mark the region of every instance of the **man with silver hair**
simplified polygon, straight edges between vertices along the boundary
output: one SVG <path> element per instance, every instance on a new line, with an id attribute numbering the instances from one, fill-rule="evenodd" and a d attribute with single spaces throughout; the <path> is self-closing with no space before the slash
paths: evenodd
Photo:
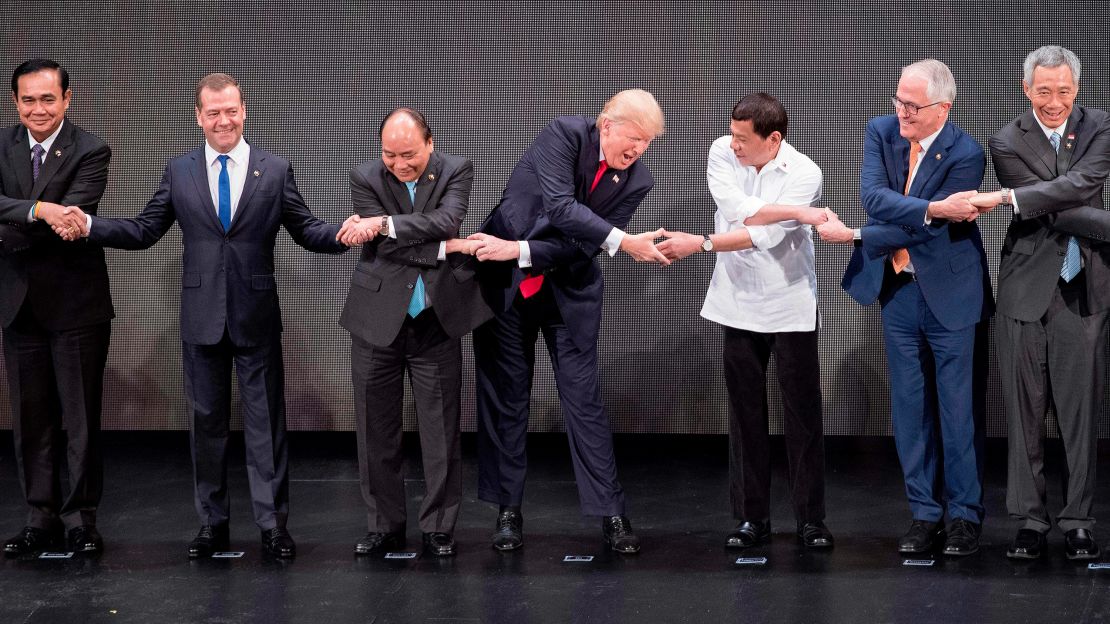
<path id="1" fill-rule="evenodd" d="M 974 221 L 980 212 L 969 201 L 982 181 L 986 159 L 979 143 L 947 119 L 957 91 L 950 69 L 938 60 L 926 59 L 904 67 L 892 103 L 896 114 L 874 118 L 868 123 L 861 177 L 861 200 L 869 219 L 864 227 L 853 231 L 834 217 L 817 229 L 825 241 L 856 243 L 841 285 L 862 306 L 879 300 L 889 371 L 893 430 L 914 522 L 897 546 L 901 554 L 924 554 L 943 542 L 943 553 L 954 557 L 976 553 L 983 515 L 980 454 L 981 436 L 975 425 L 981 377 L 977 377 L 976 346 L 981 324 L 992 313 L 988 269 L 979 231 Z M 937 482 L 938 463 L 943 460 L 943 484 Z M 945 539 L 945 513 L 951 522 Z"/>
<path id="2" fill-rule="evenodd" d="M 640 545 L 625 514 L 624 493 L 617 479 L 609 420 L 600 395 L 597 348 L 604 290 L 601 271 L 594 257 L 603 250 L 611 256 L 621 249 L 637 260 L 670 263 L 652 242 L 662 231 L 629 234 L 623 233 L 635 210 L 654 185 L 653 175 L 638 159 L 665 127 L 662 112 L 651 93 L 636 88 L 613 95 L 596 120 L 585 116 L 562 116 L 549 123 L 525 152 L 511 174 L 500 202 L 471 239 L 480 242 L 475 254 L 482 263 L 479 280 L 495 318 L 474 331 L 480 499 L 500 505 L 492 546 L 501 551 L 514 550 L 523 544 L 521 507 L 526 471 L 525 447 L 536 339 L 541 331 L 549 351 L 562 406 L 583 515 L 602 517 L 603 537 L 611 549 L 623 553 L 637 553 Z"/>
<path id="3" fill-rule="evenodd" d="M 1097 559 L 1101 551 L 1092 533 L 1098 418 L 1104 387 L 1107 318 L 1110 308 L 1110 271 L 1105 248 L 1090 243 L 1110 238 L 1110 214 L 1104 211 L 1102 190 L 1110 168 L 1110 126 L 1106 112 L 1075 105 L 1082 65 L 1074 53 L 1060 46 L 1046 45 L 1030 53 L 1025 59 L 1023 89 L 1032 106 L 990 138 L 989 145 L 1001 190 L 976 196 L 972 201 L 986 210 L 1000 204 L 1011 205 L 1013 215 L 1001 253 L 998 281 L 997 346 L 1009 440 L 1007 508 L 1020 527 L 1006 554 L 1013 559 L 1041 558 L 1052 521 L 1047 509 L 1043 441 L 1048 405 L 1054 408 L 1067 461 L 1064 507 L 1056 514 L 1056 523 L 1065 534 L 1065 549 L 1068 559 Z"/>

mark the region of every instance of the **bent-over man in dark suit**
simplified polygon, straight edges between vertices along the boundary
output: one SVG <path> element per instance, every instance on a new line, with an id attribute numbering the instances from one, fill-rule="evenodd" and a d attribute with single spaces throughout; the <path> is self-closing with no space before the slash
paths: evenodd
<path id="1" fill-rule="evenodd" d="M 651 93 L 630 89 L 614 95 L 597 118 L 570 116 L 556 118 L 542 131 L 515 166 L 499 204 L 471 238 L 483 242 L 475 253 L 483 265 L 479 279 L 496 317 L 474 332 L 479 446 L 479 498 L 500 506 L 493 546 L 500 550 L 513 550 L 523 545 L 521 508 L 526 470 L 525 447 L 536 338 L 542 331 L 556 377 L 583 514 L 602 517 L 603 536 L 609 546 L 622 554 L 638 552 L 640 545 L 625 514 L 624 494 L 617 478 L 609 420 L 600 395 L 597 349 L 603 294 L 602 274 L 593 257 L 604 248 L 611 256 L 621 249 L 638 260 L 670 263 L 652 244 L 661 231 L 630 235 L 622 231 L 654 183 L 651 172 L 638 161 L 653 139 L 664 131 L 663 114 Z"/>
<path id="2" fill-rule="evenodd" d="M 110 322 L 114 315 L 103 250 L 86 242 L 66 243 L 50 232 L 50 225 L 75 233 L 82 224 L 77 215 L 64 215 L 64 206 L 76 205 L 94 215 L 106 184 L 111 153 L 107 143 L 81 129 L 65 116 L 71 97 L 68 72 L 55 61 L 34 58 L 17 66 L 12 77 L 12 94 L 21 123 L 0 133 L 0 319 L 13 420 L 15 456 L 20 483 L 30 509 L 24 530 L 4 543 L 5 556 L 16 556 L 63 547 L 80 552 L 101 552 L 103 544 L 95 523 L 102 492 L 102 462 L 99 442 L 103 376 L 109 344 Z M 60 467 L 67 463 L 69 492 L 63 493 Z M 63 545 L 63 527 L 69 542 Z"/>
<path id="3" fill-rule="evenodd" d="M 336 239 L 340 227 L 315 219 L 300 196 L 289 161 L 249 145 L 242 137 L 246 106 L 235 78 L 219 73 L 203 77 L 196 89 L 196 121 L 205 132 L 205 145 L 168 162 L 159 188 L 139 216 L 126 219 L 89 218 L 87 235 L 93 243 L 125 249 L 146 249 L 158 241 L 176 221 L 183 235 L 183 266 L 180 322 L 186 394 L 190 409 L 196 509 L 203 527 L 187 549 L 190 558 L 206 557 L 229 546 L 229 502 L 226 465 L 229 432 L 232 365 L 237 373 L 243 410 L 246 459 L 253 514 L 267 552 L 282 559 L 295 556 L 295 544 L 286 527 L 288 511 L 288 454 L 285 432 L 284 382 L 281 343 L 282 328 L 274 272 L 273 244 L 282 225 L 298 244 L 314 252 L 339 253 L 347 248 Z"/>
<path id="4" fill-rule="evenodd" d="M 475 261 L 467 255 L 478 243 L 456 238 L 466 213 L 473 179 L 473 165 L 468 159 L 435 151 L 432 132 L 424 116 L 414 109 L 398 108 L 384 118 L 380 128 L 381 158 L 361 164 L 350 172 L 352 204 L 361 221 L 350 224 L 340 234 L 340 241 L 361 244 L 360 230 L 370 237 L 356 266 L 340 322 L 351 334 L 351 351 L 361 491 L 367 506 L 368 534 L 355 544 L 355 553 L 362 556 L 400 548 L 405 544 L 406 500 L 402 471 L 403 377 L 407 368 L 416 406 L 426 487 L 419 518 L 425 552 L 437 556 L 455 555 L 454 528 L 462 498 L 459 428 L 461 389 L 461 337 L 492 316 L 481 295 L 475 276 Z"/>

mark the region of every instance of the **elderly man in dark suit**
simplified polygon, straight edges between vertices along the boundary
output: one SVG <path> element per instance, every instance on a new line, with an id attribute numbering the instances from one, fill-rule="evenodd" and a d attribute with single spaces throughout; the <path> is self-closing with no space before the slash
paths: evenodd
<path id="1" fill-rule="evenodd" d="M 87 243 L 65 243 L 50 231 L 51 226 L 74 233 L 82 226 L 76 215 L 64 215 L 64 206 L 76 205 L 94 214 L 107 182 L 110 149 L 105 142 L 81 129 L 65 116 L 71 97 L 68 72 L 55 61 L 37 58 L 20 64 L 12 74 L 12 93 L 21 123 L 0 134 L 0 270 L 0 322 L 3 326 L 4 355 L 10 391 L 17 470 L 30 511 L 23 532 L 4 543 L 5 556 L 18 556 L 51 548 L 65 547 L 78 552 L 101 552 L 104 543 L 96 528 L 96 514 L 102 492 L 102 464 L 99 443 L 102 389 L 113 311 L 103 250 Z M 60 470 L 64 459 L 68 466 L 69 493 L 63 495 Z M 63 527 L 69 543 L 62 544 Z"/>
<path id="2" fill-rule="evenodd" d="M 461 391 L 461 337 L 493 315 L 482 299 L 475 276 L 474 259 L 467 255 L 478 243 L 457 239 L 460 226 L 467 212 L 474 171 L 469 159 L 435 151 L 431 129 L 420 111 L 399 107 L 384 118 L 380 128 L 381 158 L 360 165 L 350 172 L 352 204 L 360 219 L 340 233 L 340 241 L 360 244 L 359 230 L 371 235 L 356 266 L 340 323 L 351 332 L 351 350 L 361 490 L 368 509 L 369 533 L 355 544 L 355 554 L 369 555 L 401 547 L 405 544 L 406 500 L 402 469 L 403 375 L 408 370 L 418 417 L 426 490 L 419 516 L 424 549 L 435 557 L 455 555 L 454 528 L 462 498 L 459 428 Z"/>
<path id="3" fill-rule="evenodd" d="M 483 265 L 479 279 L 496 317 L 475 331 L 479 454 L 479 498 L 500 505 L 493 545 L 500 550 L 514 550 L 523 544 L 521 507 L 526 469 L 525 445 L 536 339 L 541 330 L 551 358 L 562 405 L 583 514 L 602 517 L 603 537 L 612 550 L 635 554 L 641 547 L 625 514 L 624 493 L 617 479 L 609 421 L 600 394 L 597 350 L 603 295 L 602 273 L 593 257 L 603 249 L 611 255 L 622 249 L 637 260 L 670 263 L 652 244 L 661 231 L 632 235 L 623 232 L 637 207 L 654 185 L 652 174 L 639 160 L 651 141 L 664 131 L 663 114 L 650 92 L 629 89 L 612 97 L 596 120 L 585 116 L 557 117 L 542 131 L 514 168 L 500 202 L 472 238 L 482 243 L 475 253 Z"/>
<path id="4" fill-rule="evenodd" d="M 1042 46 L 1025 58 L 1023 89 L 1032 106 L 990 138 L 989 146 L 1002 190 L 974 197 L 972 202 L 986 209 L 999 204 L 1013 205 L 1013 215 L 1002 250 L 998 281 L 997 349 L 1008 423 L 1009 452 L 1007 506 L 1011 517 L 1019 522 L 1019 529 L 1006 554 L 1013 559 L 1035 559 L 1042 556 L 1052 520 L 1047 510 L 1043 441 L 1048 405 L 1054 406 L 1067 461 L 1064 505 L 1054 519 L 1065 536 L 1065 549 L 1068 559 L 1096 559 L 1101 552 L 1092 532 L 1098 419 L 1104 388 L 1107 316 L 1110 311 L 1110 269 L 1105 245 L 1110 214 L 1104 211 L 1102 191 L 1110 168 L 1110 128 L 1106 112 L 1076 105 L 1081 67 L 1076 54 L 1059 46 Z"/>
<path id="5" fill-rule="evenodd" d="M 89 217 L 86 233 L 92 243 L 124 249 L 146 249 L 158 241 L 176 221 L 183 234 L 183 265 L 180 321 L 186 394 L 190 409 L 196 509 L 203 527 L 187 549 L 190 558 L 206 557 L 229 546 L 229 500 L 226 469 L 230 414 L 232 365 L 236 370 L 242 399 L 247 468 L 254 516 L 266 552 L 281 558 L 295 557 L 295 544 L 286 527 L 288 512 L 288 453 L 285 434 L 284 380 L 281 341 L 282 330 L 274 270 L 274 243 L 282 225 L 298 244 L 312 251 L 337 254 L 348 248 L 336 240 L 340 227 L 315 219 L 304 203 L 287 160 L 247 144 L 242 138 L 246 107 L 237 81 L 227 74 L 210 74 L 197 83 L 195 117 L 205 136 L 205 145 L 168 162 L 159 188 L 139 216 L 122 220 Z"/>

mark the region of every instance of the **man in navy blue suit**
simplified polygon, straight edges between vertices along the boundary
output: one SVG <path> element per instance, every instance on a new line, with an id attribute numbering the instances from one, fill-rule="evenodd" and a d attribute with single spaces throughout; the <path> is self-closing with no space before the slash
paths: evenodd
<path id="1" fill-rule="evenodd" d="M 86 233 L 92 243 L 124 249 L 145 249 L 155 244 L 177 221 L 184 237 L 180 321 L 186 396 L 190 407 L 195 503 L 203 527 L 188 547 L 189 558 L 201 558 L 229 547 L 229 498 L 227 486 L 227 458 L 231 395 L 231 368 L 235 366 L 242 400 L 247 467 L 254 519 L 261 531 L 263 547 L 274 557 L 295 557 L 295 544 L 286 527 L 288 511 L 288 453 L 285 435 L 284 381 L 281 342 L 282 329 L 274 271 L 274 241 L 282 225 L 300 246 L 315 252 L 338 253 L 348 248 L 336 240 L 340 227 L 316 219 L 301 199 L 289 161 L 249 145 L 242 137 L 246 106 L 235 78 L 218 72 L 201 78 L 196 91 L 196 122 L 204 130 L 205 145 L 168 162 L 159 188 L 139 216 L 127 219 L 88 218 Z"/>
<path id="2" fill-rule="evenodd" d="M 943 542 L 945 555 L 958 556 L 976 553 L 983 515 L 980 460 L 981 440 L 976 424 L 978 379 L 975 355 L 980 322 L 989 318 L 993 308 L 985 255 L 975 218 L 980 212 L 969 202 L 982 182 L 986 158 L 980 144 L 947 119 L 955 98 L 956 86 L 948 66 L 930 58 L 904 67 L 892 102 L 897 115 L 879 116 L 868 123 L 861 177 L 861 200 L 868 217 L 867 225 L 854 232 L 834 217 L 817 229 L 826 241 L 856 243 L 841 285 L 862 306 L 879 300 L 889 369 L 893 429 L 913 518 L 909 532 L 898 542 L 901 554 L 924 553 Z M 943 484 L 936 484 L 937 462 L 943 457 Z M 946 540 L 944 518 L 947 510 L 950 522 Z"/>
<path id="3" fill-rule="evenodd" d="M 523 545 L 521 508 L 526 470 L 525 446 L 536 340 L 541 330 L 551 359 L 561 402 L 583 514 L 602 517 L 603 538 L 614 551 L 636 553 L 641 546 L 625 513 L 624 493 L 617 479 L 610 426 L 600 394 L 597 350 L 603 295 L 602 274 L 594 258 L 603 249 L 612 256 L 621 249 L 639 261 L 670 263 L 652 244 L 661 231 L 633 235 L 623 232 L 634 212 L 655 182 L 650 171 L 638 161 L 653 139 L 664 131 L 663 113 L 652 95 L 644 90 L 626 90 L 613 96 L 596 119 L 583 116 L 556 117 L 538 136 L 514 168 L 500 202 L 471 239 L 482 241 L 475 254 L 484 263 L 478 278 L 496 317 L 474 331 L 479 445 L 479 498 L 500 506 L 493 546 L 499 550 L 513 550 Z"/>

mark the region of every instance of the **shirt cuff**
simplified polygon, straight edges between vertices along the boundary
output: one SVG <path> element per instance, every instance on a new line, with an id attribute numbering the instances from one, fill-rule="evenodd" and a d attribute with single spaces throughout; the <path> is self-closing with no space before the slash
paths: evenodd
<path id="1" fill-rule="evenodd" d="M 1010 194 L 1010 202 L 1013 208 L 1013 214 L 1020 217 L 1021 213 L 1020 211 L 1016 189 L 1011 189 Z"/>
<path id="2" fill-rule="evenodd" d="M 518 241 L 519 250 L 518 267 L 523 269 L 532 267 L 529 247 L 527 241 Z"/>
<path id="3" fill-rule="evenodd" d="M 446 241 L 440 241 L 439 249 L 437 257 L 437 261 L 442 262 L 446 260 Z"/>
<path id="4" fill-rule="evenodd" d="M 388 237 L 397 240 L 397 234 L 394 228 L 394 224 L 392 220 L 391 216 L 385 216 L 384 218 L 387 224 L 388 228 Z"/>
<path id="5" fill-rule="evenodd" d="M 862 239 L 862 232 L 861 228 L 854 228 L 853 231 L 853 240 L 857 241 L 861 241 Z"/>
<path id="6" fill-rule="evenodd" d="M 608 252 L 609 256 L 613 258 L 619 249 L 624 237 L 627 234 L 618 228 L 614 227 L 603 243 L 601 247 Z"/>
<path id="7" fill-rule="evenodd" d="M 87 214 L 86 215 L 86 229 L 85 227 L 86 233 L 87 233 L 91 232 L 92 216 Z"/>
<path id="8" fill-rule="evenodd" d="M 32 203 L 30 208 L 27 214 L 27 223 L 32 223 L 35 221 L 34 214 L 36 207 L 38 203 L 37 201 Z"/>

